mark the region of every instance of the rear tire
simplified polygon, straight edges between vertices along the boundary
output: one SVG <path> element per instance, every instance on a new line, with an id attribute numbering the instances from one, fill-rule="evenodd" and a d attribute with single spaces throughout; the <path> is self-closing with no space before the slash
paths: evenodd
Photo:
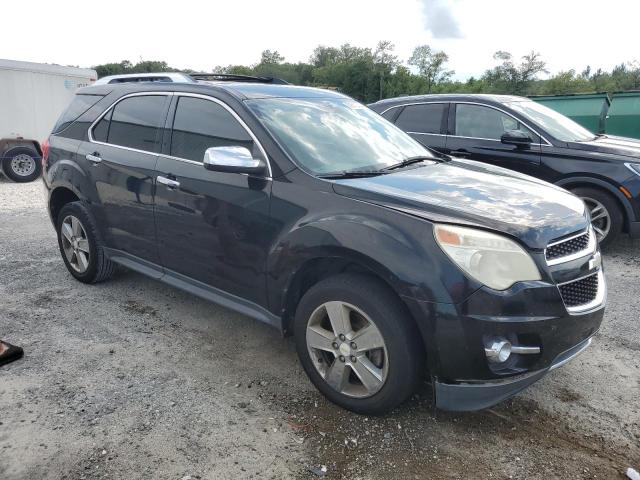
<path id="1" fill-rule="evenodd" d="M 115 264 L 108 259 L 104 251 L 104 244 L 101 238 L 95 222 L 86 207 L 79 200 L 65 205 L 59 212 L 56 224 L 60 253 L 69 272 L 78 280 L 84 283 L 97 283 L 109 279 L 115 271 Z"/>
<path id="2" fill-rule="evenodd" d="M 323 280 L 308 290 L 299 302 L 296 312 L 294 329 L 295 341 L 299 358 L 312 383 L 331 401 L 344 408 L 362 414 L 380 414 L 388 412 L 406 400 L 415 390 L 422 378 L 425 364 L 425 356 L 420 334 L 398 296 L 379 280 L 363 275 L 342 274 Z M 337 323 L 345 326 L 345 332 L 338 331 L 335 327 Z M 345 323 L 335 322 L 336 318 L 342 319 Z"/>
<path id="3" fill-rule="evenodd" d="M 611 195 L 599 189 L 587 187 L 579 187 L 571 190 L 576 195 L 582 199 L 590 210 L 592 219 L 592 223 L 602 249 L 614 242 L 621 232 L 624 224 L 624 214 L 617 200 Z"/>
<path id="4" fill-rule="evenodd" d="M 16 147 L 5 153 L 2 163 L 3 170 L 6 176 L 12 180 L 20 183 L 33 181 L 40 176 L 42 167 L 40 160 L 40 156 L 34 149 L 26 147 Z"/>

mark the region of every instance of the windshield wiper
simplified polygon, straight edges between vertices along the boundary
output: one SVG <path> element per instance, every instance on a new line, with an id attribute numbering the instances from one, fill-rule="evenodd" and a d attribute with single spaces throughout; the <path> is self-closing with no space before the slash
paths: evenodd
<path id="1" fill-rule="evenodd" d="M 318 175 L 319 178 L 328 179 L 335 179 L 356 178 L 360 178 L 371 177 L 386 174 L 387 172 L 380 170 L 368 170 L 366 171 L 349 171 L 335 172 Z"/>
<path id="2" fill-rule="evenodd" d="M 384 168 L 385 171 L 393 170 L 401 168 L 417 163 L 429 160 L 430 161 L 435 161 L 436 159 L 432 157 L 428 156 L 414 156 L 405 159 L 400 162 Z"/>

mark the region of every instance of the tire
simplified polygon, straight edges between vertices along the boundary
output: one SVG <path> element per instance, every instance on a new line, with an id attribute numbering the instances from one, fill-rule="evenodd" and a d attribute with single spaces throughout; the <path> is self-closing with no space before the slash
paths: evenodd
<path id="1" fill-rule="evenodd" d="M 304 369 L 312 382 L 330 401 L 346 409 L 362 414 L 376 415 L 386 413 L 404 402 L 414 391 L 423 377 L 425 362 L 424 350 L 420 334 L 401 301 L 386 285 L 374 278 L 362 275 L 341 274 L 321 281 L 309 289 L 299 302 L 295 315 L 294 332 L 297 352 Z M 348 312 L 348 323 L 352 330 L 342 339 L 338 337 L 328 316 L 328 310 L 334 312 Z M 364 375 L 372 389 L 368 389 L 357 372 L 371 372 L 372 365 L 379 376 Z M 379 346 L 381 337 L 384 347 L 362 352 L 367 342 Z M 342 386 L 340 391 L 326 380 L 332 376 L 343 380 L 333 382 Z M 372 325 L 375 329 L 367 331 L 369 336 L 363 337 L 363 328 Z M 321 343 L 329 350 L 311 348 Z M 335 372 L 348 372 L 344 375 L 334 375 Z M 345 361 L 340 361 L 340 354 Z"/>
<path id="2" fill-rule="evenodd" d="M 570 190 L 576 195 L 582 199 L 592 213 L 592 224 L 596 231 L 601 248 L 604 248 L 613 243 L 621 232 L 624 224 L 624 214 L 617 200 L 611 195 L 599 189 L 587 187 L 581 187 Z M 604 214 L 604 217 L 599 216 Z"/>
<path id="3" fill-rule="evenodd" d="M 104 244 L 101 238 L 95 222 L 87 209 L 82 202 L 76 201 L 65 205 L 60 211 L 56 223 L 56 228 L 60 253 L 69 272 L 78 280 L 84 283 L 97 283 L 109 279 L 115 271 L 115 264 L 108 259 L 104 251 Z M 68 236 L 69 233 L 73 233 L 73 237 L 79 240 L 75 248 Z M 75 220 L 79 222 L 80 228 L 76 228 Z M 69 255 L 69 246 L 73 252 Z M 64 228 L 66 233 L 62 233 Z"/>
<path id="4" fill-rule="evenodd" d="M 42 166 L 39 160 L 40 156 L 34 149 L 26 147 L 17 147 L 5 152 L 2 164 L 3 170 L 6 176 L 12 180 L 20 183 L 33 181 L 41 175 Z"/>

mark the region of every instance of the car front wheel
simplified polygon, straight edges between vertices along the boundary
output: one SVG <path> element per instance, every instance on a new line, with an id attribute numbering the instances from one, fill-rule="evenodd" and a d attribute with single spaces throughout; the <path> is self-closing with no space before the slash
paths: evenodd
<path id="1" fill-rule="evenodd" d="M 303 366 L 314 385 L 331 401 L 347 409 L 364 414 L 381 414 L 393 409 L 411 395 L 422 377 L 424 362 L 424 355 L 419 333 L 398 297 L 383 284 L 374 278 L 358 275 L 342 274 L 324 280 L 312 287 L 302 298 L 297 309 L 294 328 L 297 351 Z"/>
<path id="2" fill-rule="evenodd" d="M 622 230 L 624 222 L 624 218 L 623 213 L 617 201 L 610 195 L 600 190 L 586 187 L 580 187 L 571 191 L 583 200 L 590 213 L 591 218 L 591 222 L 601 247 L 605 247 L 611 244 L 618 236 Z"/>

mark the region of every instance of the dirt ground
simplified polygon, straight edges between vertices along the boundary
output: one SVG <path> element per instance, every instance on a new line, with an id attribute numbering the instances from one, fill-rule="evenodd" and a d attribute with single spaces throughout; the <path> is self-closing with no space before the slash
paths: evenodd
<path id="1" fill-rule="evenodd" d="M 479 413 L 456 414 L 433 411 L 428 384 L 405 406 L 384 417 L 360 417 L 329 404 L 309 383 L 296 358 L 293 342 L 269 327 L 132 272 L 122 271 L 110 282 L 88 287 L 69 276 L 59 256 L 55 235 L 44 208 L 44 192 L 41 182 L 14 184 L 0 178 L 0 338 L 25 348 L 24 359 L 0 368 L 0 479 L 152 478 L 156 479 L 319 478 L 322 465 L 327 468 L 326 478 L 365 479 L 426 478 L 623 478 L 626 467 L 640 468 L 640 243 L 624 238 L 604 256 L 609 289 L 608 307 L 602 328 L 587 352 L 508 402 Z"/>

